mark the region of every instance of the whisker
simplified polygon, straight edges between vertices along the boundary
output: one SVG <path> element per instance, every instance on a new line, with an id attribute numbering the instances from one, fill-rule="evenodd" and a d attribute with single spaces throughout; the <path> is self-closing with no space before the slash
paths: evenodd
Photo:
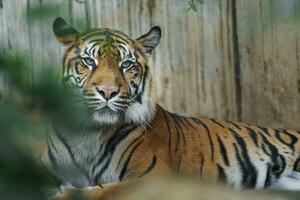
<path id="1" fill-rule="evenodd" d="M 120 102 L 114 101 L 116 102 L 112 102 L 112 104 L 124 106 L 129 106 L 129 104 L 125 102 Z"/>
<path id="2" fill-rule="evenodd" d="M 119 109 L 125 110 L 124 109 L 128 108 L 128 106 L 123 105 L 125 106 L 113 104 L 113 106 Z"/>
<path id="3" fill-rule="evenodd" d="M 102 102 L 100 101 L 89 101 L 85 103 L 88 105 L 95 104 L 100 104 Z"/>
<path id="4" fill-rule="evenodd" d="M 117 100 L 113 102 L 116 102 L 114 103 L 125 104 L 123 103 L 127 104 L 131 102 L 129 101 L 123 101 Z"/>

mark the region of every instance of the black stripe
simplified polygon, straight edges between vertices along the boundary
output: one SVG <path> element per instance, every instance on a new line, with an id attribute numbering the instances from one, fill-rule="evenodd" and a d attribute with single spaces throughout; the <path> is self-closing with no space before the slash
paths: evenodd
<path id="1" fill-rule="evenodd" d="M 125 42 L 120 40 L 116 38 L 113 38 L 116 43 L 126 45 L 124 46 L 128 45 L 128 42 Z M 119 45 L 115 46 L 118 48 Z M 130 51 L 129 48 L 128 51 Z"/>
<path id="2" fill-rule="evenodd" d="M 176 116 L 171 113 L 169 113 L 169 114 L 173 120 L 173 124 L 174 123 L 177 135 L 176 145 L 175 147 L 175 151 L 178 151 L 179 143 L 180 143 L 180 139 L 181 137 L 184 145 L 185 143 L 186 142 L 184 137 L 182 127 L 181 129 L 180 123 Z"/>
<path id="3" fill-rule="evenodd" d="M 93 175 L 95 171 L 97 166 L 99 166 L 101 162 L 106 158 L 104 157 L 111 157 L 113 152 L 115 151 L 115 149 L 119 143 L 127 137 L 137 126 L 132 126 L 131 124 L 129 125 L 125 125 L 123 126 L 115 132 L 105 145 L 103 145 L 104 147 L 104 151 L 101 155 L 96 163 L 93 167 L 92 170 Z M 100 150 L 100 153 L 103 149 L 103 146 Z"/>
<path id="4" fill-rule="evenodd" d="M 67 71 L 67 75 L 69 75 L 69 71 L 71 67 L 71 63 L 72 63 L 76 60 L 81 58 L 80 55 L 78 55 L 68 60 L 67 65 L 68 66 L 63 65 L 63 72 L 64 74 L 66 69 Z"/>
<path id="5" fill-rule="evenodd" d="M 293 135 L 285 130 L 275 130 L 275 136 L 280 142 L 284 144 L 288 147 L 294 151 L 294 145 L 295 145 L 297 141 L 297 137 Z M 281 134 L 279 133 L 282 133 L 289 137 L 291 140 L 291 142 L 290 143 L 285 141 L 281 138 Z"/>
<path id="6" fill-rule="evenodd" d="M 94 175 L 93 183 L 94 185 L 99 184 L 99 177 L 100 179 L 102 175 L 108 168 L 112 158 L 112 156 L 109 156 L 109 157 L 105 163 L 100 170 L 96 175 Z"/>
<path id="7" fill-rule="evenodd" d="M 94 43 L 89 49 L 89 55 L 92 55 L 95 56 L 95 52 L 93 52 L 95 51 L 91 52 L 92 49 L 97 49 L 95 48 L 98 44 L 99 46 L 99 43 Z M 90 42 L 89 43 L 89 44 L 93 42 L 92 41 Z M 92 53 L 93 54 L 91 54 L 91 53 Z"/>
<path id="8" fill-rule="evenodd" d="M 148 173 L 155 167 L 157 158 L 155 157 L 157 156 L 153 155 L 152 160 L 150 164 L 144 172 L 139 175 L 139 177 L 141 177 L 147 174 Z"/>
<path id="9" fill-rule="evenodd" d="M 279 154 L 277 157 L 277 159 L 275 163 L 273 163 L 272 168 L 273 175 L 274 173 L 278 179 L 283 172 L 286 166 L 286 162 L 284 157 L 283 156 Z"/>
<path id="10" fill-rule="evenodd" d="M 87 179 L 89 179 L 89 176 L 86 171 L 84 171 L 81 167 L 75 160 L 75 158 L 70 146 L 66 141 L 65 139 L 60 132 L 58 127 L 57 127 L 55 122 L 54 121 L 53 119 L 53 123 L 52 123 L 54 131 L 55 131 L 56 135 L 61 142 L 62 142 L 64 146 L 67 150 L 70 156 L 71 160 L 74 165 L 75 166 L 82 172 Z"/>
<path id="11" fill-rule="evenodd" d="M 245 186 L 253 187 L 256 185 L 257 177 L 257 173 L 256 169 L 252 163 L 248 154 L 246 142 L 244 141 L 242 137 L 238 136 L 236 132 L 235 134 L 233 134 L 234 137 L 237 142 L 237 143 L 240 147 L 243 158 L 244 163 L 242 168 L 245 170 L 246 170 L 246 176 L 248 175 L 247 179 L 245 180 L 244 181 Z M 240 159 L 239 162 L 241 162 L 243 161 L 239 158 Z"/>
<path id="12" fill-rule="evenodd" d="M 218 125 L 223 128 L 225 127 L 220 123 L 217 121 L 213 119 L 210 119 L 212 122 Z"/>
<path id="13" fill-rule="evenodd" d="M 86 49 L 85 47 L 84 52 L 86 55 L 90 55 L 87 48 Z"/>
<path id="14" fill-rule="evenodd" d="M 255 127 L 261 130 L 262 131 L 264 132 L 262 133 L 268 134 L 266 135 L 270 136 L 269 129 L 267 128 L 261 127 L 257 126 L 259 127 Z"/>
<path id="15" fill-rule="evenodd" d="M 185 146 L 186 144 L 186 140 L 185 135 L 183 129 L 181 125 L 185 126 L 184 127 L 184 128 L 188 128 L 187 127 L 182 119 L 183 117 L 180 116 L 176 114 L 173 114 L 174 118 L 177 123 L 180 130 L 181 136 L 182 134 L 183 145 Z"/>
<path id="16" fill-rule="evenodd" d="M 206 124 L 199 119 L 195 118 L 191 118 L 194 122 L 204 127 L 207 133 L 209 140 L 211 151 L 211 161 L 215 160 L 214 159 L 214 148 L 212 140 L 209 129 L 208 128 Z"/>
<path id="17" fill-rule="evenodd" d="M 239 164 L 241 172 L 242 172 L 241 177 L 242 175 L 242 180 L 241 184 L 246 186 L 248 181 L 248 172 L 245 166 L 245 165 L 242 160 L 239 154 L 238 148 L 237 148 L 236 144 L 232 144 L 234 145 L 235 155 Z"/>
<path id="18" fill-rule="evenodd" d="M 247 128 L 248 132 L 252 140 L 256 146 L 256 147 L 260 147 L 258 145 L 257 134 L 254 130 L 248 127 Z"/>
<path id="19" fill-rule="evenodd" d="M 195 127 L 189 120 L 189 118 L 180 116 L 188 126 L 193 127 L 191 128 L 195 129 Z"/>
<path id="20" fill-rule="evenodd" d="M 142 104 L 142 100 L 141 95 L 138 94 L 135 98 L 135 101 L 141 104 Z"/>
<path id="21" fill-rule="evenodd" d="M 145 66 L 145 71 L 143 76 L 142 87 L 141 92 L 139 93 L 135 99 L 141 104 L 142 104 L 141 96 L 144 92 L 145 88 L 145 84 L 146 80 L 148 77 L 148 69 L 149 71 L 148 67 L 149 68 L 146 64 Z"/>
<path id="22" fill-rule="evenodd" d="M 271 164 L 267 164 L 267 173 L 264 185 L 265 189 L 266 188 L 270 186 L 272 182 L 272 177 L 271 174 L 272 176 L 272 172 L 271 168 L 272 168 Z"/>
<path id="23" fill-rule="evenodd" d="M 122 52 L 123 50 L 126 54 L 127 53 L 126 49 L 121 45 L 118 45 L 118 48 L 122 49 Z"/>
<path id="24" fill-rule="evenodd" d="M 123 152 L 118 162 L 117 166 L 118 168 L 120 164 L 123 159 L 123 158 L 127 152 L 128 152 L 132 145 L 133 145 L 143 136 L 145 135 L 142 134 L 140 135 L 131 142 L 126 148 Z"/>
<path id="25" fill-rule="evenodd" d="M 265 154 L 269 156 L 272 156 L 272 152 L 268 151 L 271 149 L 268 150 L 267 148 L 266 150 L 266 146 L 264 142 L 262 145 L 262 149 Z"/>
<path id="26" fill-rule="evenodd" d="M 94 183 L 95 184 L 99 183 L 98 182 L 98 180 L 107 169 L 112 159 L 112 157 L 115 147 L 114 147 L 113 151 L 107 156 L 107 160 L 104 165 L 100 170 L 100 171 L 95 174 Z M 106 154 L 104 150 L 103 156 L 104 155 L 103 157 L 102 155 L 103 159 L 103 160 L 98 163 L 99 165 L 104 159 Z M 97 169 L 95 168 L 92 170 L 94 174 L 95 171 Z M 118 134 L 120 133 L 116 133 L 114 134 Z M 140 143 L 143 142 L 142 140 Z M 93 165 L 96 166 L 98 165 Z"/>
<path id="27" fill-rule="evenodd" d="M 186 127 L 187 129 L 186 123 L 185 125 L 185 120 L 182 119 L 185 118 L 175 113 L 170 113 L 175 120 L 177 121 L 179 125 L 183 125 L 185 129 Z"/>
<path id="28" fill-rule="evenodd" d="M 226 176 L 223 168 L 218 164 L 217 163 L 218 173 L 218 180 L 224 180 L 225 181 L 226 180 Z"/>
<path id="29" fill-rule="evenodd" d="M 168 119 L 166 115 L 166 113 L 160 106 L 159 109 L 161 109 L 164 116 L 165 122 L 167 126 L 168 134 L 168 143 L 169 153 L 169 157 L 171 157 L 171 132 L 169 123 Z"/>
<path id="30" fill-rule="evenodd" d="M 177 135 L 177 138 L 175 150 L 177 153 L 179 144 L 180 141 L 180 138 L 182 138 L 182 149 L 184 149 L 186 145 L 186 140 L 184 135 L 184 131 L 183 131 L 181 126 L 183 123 L 183 122 L 178 115 L 171 113 L 169 113 L 172 118 L 174 122 L 175 127 Z M 179 153 L 177 156 L 177 161 L 175 169 L 176 172 L 178 172 L 180 171 L 180 167 L 182 158 L 182 153 Z"/>
<path id="31" fill-rule="evenodd" d="M 96 49 L 98 49 L 94 46 L 96 46 L 96 44 L 92 46 L 90 51 L 89 52 L 95 57 L 96 57 L 99 51 L 99 48 L 97 54 L 96 53 Z M 91 53 L 91 51 L 92 51 L 92 52 Z"/>
<path id="32" fill-rule="evenodd" d="M 133 155 L 136 150 L 141 144 L 143 141 L 143 140 L 139 142 L 134 146 L 126 160 L 122 169 L 119 175 L 119 180 L 122 181 L 127 172 L 128 166 L 129 163 Z"/>
<path id="33" fill-rule="evenodd" d="M 269 141 L 265 136 L 265 135 L 260 133 L 258 134 L 262 137 L 263 141 L 263 148 L 264 150 L 264 145 L 267 145 L 271 152 L 270 151 L 271 155 L 270 154 L 266 153 L 270 156 L 271 156 L 271 158 L 274 164 L 277 161 L 278 151 L 276 147 L 272 144 Z"/>
<path id="34" fill-rule="evenodd" d="M 138 84 L 134 83 L 134 81 L 130 81 L 130 85 L 136 90 L 138 89 Z"/>
<path id="35" fill-rule="evenodd" d="M 128 57 L 132 59 L 133 57 L 131 51 L 129 49 L 128 53 Z"/>
<path id="36" fill-rule="evenodd" d="M 220 152 L 222 156 L 224 162 L 226 166 L 229 166 L 229 162 L 226 149 L 223 143 L 218 135 L 217 136 L 217 140 L 219 144 L 220 148 Z"/>
<path id="37" fill-rule="evenodd" d="M 134 51 L 134 55 L 137 61 L 139 59 L 139 55 L 138 55 L 137 51 Z"/>
<path id="38" fill-rule="evenodd" d="M 299 167 L 300 167 L 299 161 L 300 163 L 300 157 L 298 157 L 296 161 L 294 163 L 293 170 L 299 172 L 300 168 L 298 168 L 297 168 L 299 164 Z"/>
<path id="39" fill-rule="evenodd" d="M 145 84 L 146 80 L 148 77 L 149 66 L 147 65 L 145 65 L 145 72 L 143 77 L 142 88 L 142 92 L 141 90 L 140 94 L 143 94 L 145 89 Z M 143 67 L 139 64 L 141 63 L 138 63 L 140 68 L 141 68 Z"/>
<path id="40" fill-rule="evenodd" d="M 237 124 L 233 122 L 230 121 L 229 123 L 233 125 L 233 126 L 239 130 L 241 130 L 241 127 Z"/>
<path id="41" fill-rule="evenodd" d="M 84 76 L 83 79 L 84 79 L 83 82 L 81 80 L 82 84 L 81 82 L 81 88 L 83 88 L 83 87 L 87 81 L 87 78 L 86 77 L 88 76 Z"/>
<path id="42" fill-rule="evenodd" d="M 180 124 L 181 123 L 178 119 L 177 116 L 171 113 L 169 113 L 169 114 L 173 120 L 173 124 L 174 123 L 177 135 L 176 145 L 175 148 L 175 152 L 177 152 L 178 151 L 180 142 L 180 138 L 182 138 L 183 144 L 182 142 L 183 147 L 185 147 L 185 143 L 186 143 L 184 135 L 182 128 Z M 174 170 L 177 172 L 181 171 L 180 170 L 181 163 L 182 159 L 182 155 L 180 152 L 177 156 L 176 165 Z"/>

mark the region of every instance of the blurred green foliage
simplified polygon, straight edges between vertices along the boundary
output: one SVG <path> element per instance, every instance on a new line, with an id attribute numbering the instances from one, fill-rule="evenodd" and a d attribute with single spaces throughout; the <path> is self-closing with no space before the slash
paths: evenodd
<path id="1" fill-rule="evenodd" d="M 22 198 L 22 200 L 39 200 L 48 199 L 51 194 L 49 189 L 59 186 L 59 181 L 52 177 L 44 167 L 39 159 L 38 151 L 35 156 L 27 148 L 24 144 L 29 137 L 36 136 L 39 138 L 45 139 L 49 123 L 54 120 L 71 134 L 79 133 L 80 128 L 87 124 L 86 118 L 87 112 L 85 112 L 84 100 L 70 86 L 63 84 L 60 80 L 59 74 L 53 69 L 60 69 L 56 66 L 43 67 L 48 70 L 43 73 L 48 75 L 40 78 L 33 84 L 27 72 L 31 70 L 31 66 L 25 56 L 27 52 L 13 53 L 4 55 L 0 54 L 0 75 L 6 79 L 6 86 L 0 89 L 0 184 L 0 200 L 16 200 Z M 38 21 L 42 21 L 47 20 L 49 16 L 55 17 L 58 16 L 58 5 L 54 4 L 44 5 L 37 4 L 30 7 L 27 16 L 27 20 L 33 26 Z"/>
<path id="2" fill-rule="evenodd" d="M 187 13 L 188 11 L 192 11 L 196 12 L 198 11 L 198 7 L 205 2 L 203 1 L 205 0 L 189 0 L 188 4 Z"/>
<path id="3" fill-rule="evenodd" d="M 37 21 L 42 21 L 46 20 L 50 16 L 59 16 L 59 11 L 58 7 L 62 5 L 56 4 L 43 3 L 43 4 L 38 5 L 38 4 L 33 6 L 28 10 L 27 15 L 27 19 L 31 24 L 36 22 Z"/>
<path id="4" fill-rule="evenodd" d="M 0 196 L 6 200 L 15 199 L 20 195 L 25 199 L 47 199 L 43 189 L 50 186 L 54 187 L 57 183 L 39 163 L 39 161 L 26 151 L 19 145 L 18 141 L 24 142 L 26 137 L 30 137 L 34 134 L 42 134 L 46 132 L 49 122 L 54 119 L 72 133 L 77 133 L 78 128 L 85 124 L 84 119 L 87 119 L 82 111 L 74 102 L 81 102 L 80 96 L 73 92 L 73 90 L 59 83 L 58 78 L 56 73 L 50 70 L 47 73 L 47 77 L 41 80 L 33 87 L 22 71 L 27 65 L 22 56 L 14 55 L 16 56 L 6 57 L 0 56 L 0 72 L 5 74 L 9 82 L 9 93 L 19 93 L 16 97 L 9 95 L 2 91 L 2 99 L 0 103 L 0 125 L 1 129 L 0 152 Z M 33 112 L 37 113 L 39 120 L 33 119 L 31 116 Z"/>

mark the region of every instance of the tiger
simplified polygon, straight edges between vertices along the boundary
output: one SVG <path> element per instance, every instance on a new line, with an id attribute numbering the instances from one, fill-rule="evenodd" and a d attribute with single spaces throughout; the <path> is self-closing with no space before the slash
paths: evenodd
<path id="1" fill-rule="evenodd" d="M 300 132 L 293 130 L 266 128 L 245 123 L 183 116 L 167 111 L 157 103 L 154 82 L 149 61 L 151 55 L 160 42 L 162 32 L 160 27 L 154 26 L 145 34 L 136 39 L 132 38 L 120 31 L 107 28 L 94 28 L 80 33 L 63 19 L 59 17 L 53 22 L 53 32 L 57 39 L 65 48 L 62 63 L 62 79 L 85 98 L 88 112 L 88 120 L 92 127 L 82 127 L 81 134 L 65 134 L 64 129 L 57 128 L 47 137 L 47 152 L 45 158 L 45 164 L 61 179 L 63 191 L 57 194 L 53 199 L 68 199 L 72 190 L 81 192 L 89 199 L 101 199 L 112 195 L 119 189 L 131 181 L 161 173 L 167 173 L 186 176 L 195 176 L 215 182 L 222 181 L 236 189 L 251 188 L 255 189 L 278 188 L 289 190 L 300 190 Z"/>

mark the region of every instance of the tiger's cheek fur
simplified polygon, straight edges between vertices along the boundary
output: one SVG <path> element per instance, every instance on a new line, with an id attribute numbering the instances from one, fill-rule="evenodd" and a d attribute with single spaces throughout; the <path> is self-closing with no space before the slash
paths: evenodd
<path id="1" fill-rule="evenodd" d="M 75 87 L 77 83 L 78 78 L 79 79 L 81 79 L 87 75 L 88 75 L 89 71 L 88 69 L 84 68 L 84 67 L 80 59 L 80 48 L 75 46 L 72 46 L 65 50 L 65 52 L 63 58 L 63 66 L 62 75 L 64 79 L 65 80 L 71 82 Z"/>
<path id="2" fill-rule="evenodd" d="M 145 79 L 144 77 L 142 87 L 139 89 L 141 90 L 138 97 L 137 98 L 133 104 L 127 109 L 126 113 L 126 117 L 127 121 L 140 123 L 140 122 L 144 123 L 148 123 L 154 116 L 156 111 L 156 101 L 155 94 L 153 90 L 153 83 L 152 78 L 150 72 L 146 69 L 144 76 L 148 76 Z"/>
<path id="3" fill-rule="evenodd" d="M 127 72 L 124 73 L 124 77 L 128 86 L 130 92 L 130 96 L 136 95 L 135 94 L 138 92 L 138 88 L 140 84 L 141 80 L 141 71 L 138 66 L 136 66 L 132 68 L 125 71 Z"/>

